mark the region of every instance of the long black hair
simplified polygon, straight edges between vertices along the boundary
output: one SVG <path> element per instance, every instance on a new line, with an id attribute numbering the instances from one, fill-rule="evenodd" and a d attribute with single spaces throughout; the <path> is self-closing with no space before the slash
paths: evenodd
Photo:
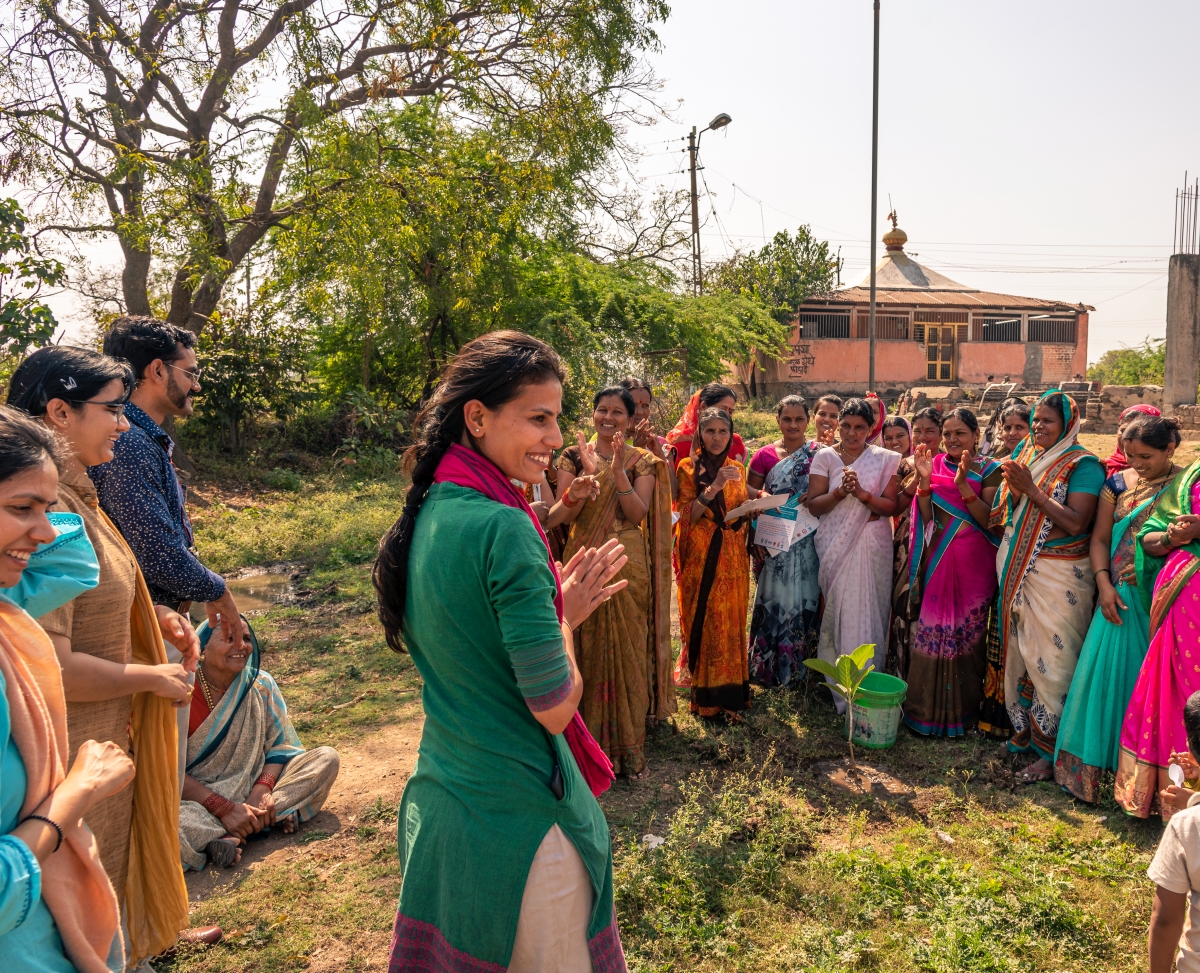
<path id="1" fill-rule="evenodd" d="M 78 409 L 84 403 L 100 394 L 106 386 L 115 380 L 121 381 L 123 389 L 118 401 L 127 401 L 135 383 L 132 367 L 126 362 L 88 349 L 66 346 L 40 348 L 24 360 L 11 378 L 7 403 L 36 418 L 44 415 L 51 399 L 60 399 Z"/>
<path id="2" fill-rule="evenodd" d="M 8 405 L 0 405 L 0 481 L 7 480 L 28 470 L 42 465 L 48 457 L 58 466 L 61 457 L 60 448 L 54 435 L 44 424 L 29 417 L 25 412 Z"/>
<path id="3" fill-rule="evenodd" d="M 406 600 L 409 555 L 416 518 L 432 484 L 437 467 L 453 443 L 461 443 L 467 432 L 463 410 L 468 401 L 477 400 L 493 411 L 515 398 L 525 386 L 553 379 L 563 382 L 566 373 L 559 355 L 546 343 L 518 331 L 498 331 L 480 337 L 464 345 L 447 369 L 438 388 L 414 421 L 418 440 L 405 454 L 404 467 L 412 479 L 402 514 L 381 540 L 372 576 L 377 598 L 379 615 L 389 647 L 398 652 L 404 652 L 401 631 Z"/>

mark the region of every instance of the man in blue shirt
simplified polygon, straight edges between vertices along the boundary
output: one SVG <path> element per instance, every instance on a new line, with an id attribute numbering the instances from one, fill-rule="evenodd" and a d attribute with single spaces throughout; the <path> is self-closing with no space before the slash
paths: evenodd
<path id="1" fill-rule="evenodd" d="M 211 625 L 228 629 L 229 620 L 238 618 L 238 610 L 223 578 L 203 565 L 195 553 L 192 530 L 185 506 L 185 495 L 171 459 L 175 444 L 161 427 L 167 416 L 186 417 L 193 412 L 192 398 L 201 386 L 193 332 L 146 317 L 123 317 L 116 320 L 104 340 L 104 353 L 129 361 L 138 380 L 125 411 L 131 426 L 116 443 L 114 459 L 110 463 L 89 469 L 102 509 L 115 523 L 134 552 L 155 603 L 186 612 L 189 602 L 203 602 Z"/>

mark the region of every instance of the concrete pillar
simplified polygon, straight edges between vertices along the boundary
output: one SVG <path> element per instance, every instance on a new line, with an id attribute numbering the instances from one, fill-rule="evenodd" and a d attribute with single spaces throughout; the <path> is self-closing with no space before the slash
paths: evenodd
<path id="1" fill-rule="evenodd" d="M 1170 258 L 1167 299 L 1164 394 L 1164 414 L 1174 415 L 1174 406 L 1197 403 L 1197 387 L 1200 380 L 1200 254 L 1176 254 Z"/>
<path id="2" fill-rule="evenodd" d="M 1089 318 L 1088 312 L 1083 311 L 1076 313 L 1076 347 L 1069 373 L 1072 377 L 1076 374 L 1086 377 L 1087 372 L 1088 350 Z"/>

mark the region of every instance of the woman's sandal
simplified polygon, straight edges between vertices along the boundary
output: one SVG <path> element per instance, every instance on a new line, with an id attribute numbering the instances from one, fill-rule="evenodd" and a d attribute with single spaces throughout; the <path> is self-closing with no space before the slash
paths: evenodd
<path id="1" fill-rule="evenodd" d="M 234 865 L 238 858 L 239 846 L 223 837 L 209 842 L 206 846 L 205 851 L 211 865 L 220 868 L 228 868 Z"/>

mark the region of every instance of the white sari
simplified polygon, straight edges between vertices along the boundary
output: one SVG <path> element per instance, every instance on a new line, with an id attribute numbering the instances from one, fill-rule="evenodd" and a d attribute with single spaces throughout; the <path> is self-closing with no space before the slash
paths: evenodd
<path id="1" fill-rule="evenodd" d="M 891 605 L 893 554 L 891 517 L 880 517 L 872 522 L 870 508 L 852 496 L 842 499 L 830 512 L 822 516 L 814 538 L 819 562 L 819 582 L 825 602 L 817 657 L 833 663 L 838 655 L 850 653 L 863 643 L 875 645 L 875 669 L 883 671 L 887 649 L 887 634 Z M 882 495 L 901 461 L 899 454 L 870 444 L 850 466 L 857 472 L 860 487 L 875 495 Z M 837 469 L 830 477 L 830 489 L 836 488 L 842 480 L 842 463 L 832 446 L 818 452 L 833 454 Z M 839 712 L 844 711 L 844 702 L 837 700 Z M 813 461 L 815 473 L 818 460 Z"/>

